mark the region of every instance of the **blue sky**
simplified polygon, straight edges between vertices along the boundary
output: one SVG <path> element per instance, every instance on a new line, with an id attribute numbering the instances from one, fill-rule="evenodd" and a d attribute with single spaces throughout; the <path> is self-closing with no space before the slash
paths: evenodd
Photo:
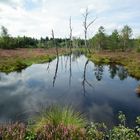
<path id="1" fill-rule="evenodd" d="M 89 7 L 90 14 L 89 21 L 93 19 L 97 16 L 98 18 L 89 30 L 88 35 L 89 37 L 93 36 L 101 25 L 105 27 L 106 33 L 110 34 L 115 28 L 120 31 L 123 26 L 127 24 L 133 29 L 133 37 L 140 36 L 140 0 L 58 0 L 4 0 L 0 0 L 0 25 L 4 25 L 8 28 L 9 32 L 12 36 L 16 36 L 20 35 L 21 36 L 25 35 L 38 38 L 47 36 L 51 36 L 51 30 L 54 29 L 55 35 L 57 37 L 68 37 L 69 33 L 69 19 L 70 15 L 72 18 L 73 36 L 76 37 L 83 37 L 83 29 L 82 25 L 83 21 L 82 13 L 85 8 Z"/>

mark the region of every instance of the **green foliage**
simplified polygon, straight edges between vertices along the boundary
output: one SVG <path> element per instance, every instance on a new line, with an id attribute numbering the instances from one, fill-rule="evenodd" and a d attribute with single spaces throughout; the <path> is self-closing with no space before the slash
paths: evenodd
<path id="1" fill-rule="evenodd" d="M 77 123 L 71 123 L 71 118 L 69 122 L 69 120 L 73 111 L 68 109 L 64 109 L 60 108 L 63 113 L 61 113 L 61 118 L 64 118 L 60 119 L 56 113 L 59 113 L 60 117 L 59 109 L 47 114 L 51 114 L 51 120 L 49 116 L 49 120 L 41 123 L 43 125 L 34 131 L 33 130 L 29 124 L 27 125 L 20 123 L 11 124 L 0 127 L 0 136 L 2 140 L 139 140 L 140 138 L 140 117 L 137 117 L 136 121 L 137 125 L 136 127 L 132 128 L 127 127 L 125 123 L 126 119 L 125 115 L 121 112 L 119 112 L 118 119 L 119 119 L 121 123 L 116 126 L 114 126 L 110 129 L 103 123 L 94 123 L 92 122 L 86 126 L 84 125 L 77 125 Z M 57 118 L 57 123 L 54 123 L 54 119 L 53 121 L 52 118 Z M 65 119 L 68 118 L 68 123 L 66 123 L 66 122 L 62 120 Z M 47 120 L 46 116 L 43 115 L 43 119 Z M 77 120 L 77 114 L 76 116 L 76 122 Z M 72 113 L 67 113 L 70 111 Z M 62 116 L 66 116 L 68 117 L 62 117 Z M 35 127 L 35 125 L 32 126 Z M 38 121 L 40 120 L 35 120 Z M 40 122 L 35 122 L 38 123 Z"/>
<path id="2" fill-rule="evenodd" d="M 9 36 L 8 33 L 8 29 L 6 27 L 2 26 L 1 29 L 1 36 L 4 37 L 8 37 Z"/>
<path id="3" fill-rule="evenodd" d="M 103 26 L 99 27 L 98 31 L 93 38 L 89 40 L 90 42 L 90 46 L 94 47 L 94 49 L 99 50 L 104 50 L 108 49 L 113 51 L 118 50 L 126 51 L 127 49 L 131 49 L 135 47 L 136 49 L 136 45 L 134 46 L 135 39 L 131 39 L 132 33 L 132 29 L 127 25 L 125 25 L 121 31 L 120 34 L 116 29 L 111 33 L 113 34 L 109 35 L 105 34 L 105 30 Z"/>
<path id="4" fill-rule="evenodd" d="M 127 25 L 125 25 L 121 31 L 120 33 L 115 29 L 110 36 L 105 33 L 105 29 L 103 26 L 99 27 L 98 32 L 90 39 L 88 41 L 90 48 L 94 48 L 96 50 L 103 50 L 108 49 L 113 51 L 118 50 L 127 51 L 125 50 L 136 48 L 136 49 L 139 53 L 140 49 L 139 48 L 140 46 L 139 39 L 131 39 L 132 33 L 132 29 Z M 23 36 L 25 37 L 13 37 L 9 36 L 8 31 L 8 29 L 3 26 L 1 28 L 0 47 L 1 48 L 6 49 L 25 48 L 50 48 L 54 47 L 53 39 L 48 37 L 44 38 L 37 39 L 29 37 Z M 64 47 L 68 48 L 69 46 L 69 42 L 70 42 L 68 38 L 63 39 L 61 38 L 55 38 L 55 43 L 57 47 L 62 48 L 60 47 Z M 83 47 L 84 45 L 84 40 L 79 38 L 73 38 L 72 45 L 73 43 L 73 47 L 77 48 L 78 47 Z"/>
<path id="5" fill-rule="evenodd" d="M 118 117 L 118 118 L 122 125 L 123 124 L 125 127 L 126 119 L 125 113 L 124 115 L 122 112 L 122 111 L 120 111 Z"/>
<path id="6" fill-rule="evenodd" d="M 136 134 L 134 130 L 129 128 L 122 125 L 120 125 L 115 127 L 110 131 L 110 137 L 109 135 L 110 139 L 111 140 L 139 140 L 140 138 L 137 133 Z"/>
<path id="7" fill-rule="evenodd" d="M 140 52 L 140 37 L 138 37 L 135 41 L 136 51 L 139 52 Z"/>
<path id="8" fill-rule="evenodd" d="M 130 43 L 130 38 L 132 35 L 132 29 L 127 25 L 125 25 L 122 30 L 121 33 L 121 37 L 120 35 L 122 42 L 122 50 L 124 50 L 129 47 Z"/>
<path id="9" fill-rule="evenodd" d="M 37 130 L 37 129 L 41 128 L 44 124 L 48 124 L 48 123 L 53 125 L 57 127 L 59 124 L 63 124 L 65 126 L 74 126 L 79 128 L 84 127 L 86 123 L 84 118 L 83 118 L 79 112 L 75 112 L 72 108 L 68 107 L 60 108 L 62 107 L 52 106 L 54 107 L 50 107 L 49 110 L 47 110 L 40 115 L 42 116 L 37 117 L 35 120 L 36 123 L 34 128 Z"/>
<path id="10" fill-rule="evenodd" d="M 103 26 L 101 26 L 100 28 L 99 26 L 98 32 L 93 38 L 93 42 L 95 47 L 99 50 L 101 49 L 105 49 L 106 47 L 106 37 L 105 30 Z"/>
<path id="11" fill-rule="evenodd" d="M 26 131 L 25 135 L 24 140 L 35 140 L 36 139 L 36 135 L 33 131 L 26 129 Z"/>
<path id="12" fill-rule="evenodd" d="M 7 49 L 23 48 L 50 48 L 54 47 L 52 38 L 49 39 L 48 37 L 44 38 L 37 39 L 29 37 L 24 36 L 22 37 L 13 37 L 9 36 L 8 31 L 8 29 L 3 26 L 1 28 L 0 44 L 0 48 Z M 55 40 L 57 47 L 66 47 L 65 43 L 69 42 L 69 39 L 67 39 L 55 38 Z"/>
<path id="13" fill-rule="evenodd" d="M 118 118 L 120 122 L 121 123 L 117 126 L 114 126 L 112 130 L 111 129 L 108 136 L 110 140 L 139 140 L 140 136 L 139 137 L 138 133 L 135 132 L 135 129 L 132 129 L 128 127 L 126 127 L 126 118 L 125 114 L 122 113 L 122 111 L 120 111 L 118 117 Z M 139 123 L 139 116 L 137 119 Z M 137 128 L 138 129 L 139 129 L 138 125 Z"/>
<path id="14" fill-rule="evenodd" d="M 25 58 L 23 59 L 19 57 L 13 58 L 6 58 L 6 59 L 4 58 L 0 63 L 0 71 L 6 72 L 8 73 L 14 71 L 22 71 L 20 70 L 24 69 L 29 66 L 35 63 L 39 63 L 50 62 L 56 57 L 53 55 L 52 56 L 50 55 L 51 56 L 45 55 L 43 56 L 35 56 L 37 57 L 33 56 L 30 56 L 30 58 Z"/>
<path id="15" fill-rule="evenodd" d="M 87 126 L 86 131 L 86 137 L 90 140 L 101 140 L 105 139 L 105 132 L 107 128 L 104 123 L 102 124 L 98 123 L 94 123 L 92 122 Z"/>
<path id="16" fill-rule="evenodd" d="M 113 51 L 117 49 L 119 49 L 120 42 L 119 35 L 118 31 L 115 29 L 112 33 L 109 38 L 109 42 L 110 44 L 109 49 Z"/>

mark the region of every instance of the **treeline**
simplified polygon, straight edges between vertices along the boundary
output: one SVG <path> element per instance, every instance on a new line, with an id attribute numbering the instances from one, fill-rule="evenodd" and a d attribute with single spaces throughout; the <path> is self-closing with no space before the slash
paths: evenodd
<path id="1" fill-rule="evenodd" d="M 140 52 L 140 38 L 135 38 L 137 39 L 132 38 L 132 34 L 133 34 L 132 30 L 129 26 L 125 25 L 120 32 L 116 29 L 109 35 L 106 32 L 104 27 L 103 26 L 99 27 L 98 31 L 92 38 L 87 41 L 89 47 L 94 49 L 97 50 L 113 50 L 111 51 L 118 50 L 124 51 L 128 50 L 135 49 Z M 49 48 L 54 47 L 54 43 L 53 38 L 47 38 L 49 37 L 37 39 L 29 37 L 23 36 L 25 37 L 11 37 L 8 33 L 8 29 L 3 26 L 1 27 L 0 44 L 0 48 L 6 49 L 23 48 Z M 70 41 L 70 39 L 68 38 L 62 39 L 64 38 L 55 38 L 55 43 L 57 47 L 69 47 Z M 83 39 L 77 38 L 73 38 L 72 41 L 72 46 L 75 47 L 83 47 L 85 46 L 84 41 Z"/>
<path id="2" fill-rule="evenodd" d="M 22 37 L 13 37 L 8 34 L 8 29 L 3 26 L 1 27 L 0 44 L 0 48 L 7 49 L 24 48 L 49 48 L 54 47 L 54 43 L 53 38 L 47 38 L 49 37 L 37 39 L 29 37 L 24 36 Z M 55 38 L 55 43 L 57 46 L 58 47 L 68 47 L 69 45 L 70 39 L 66 38 L 66 39 L 59 38 Z M 80 39 L 73 38 L 73 46 L 75 47 L 82 46 L 84 44 L 84 40 Z"/>
<path id="3" fill-rule="evenodd" d="M 93 38 L 89 40 L 89 43 L 90 47 L 91 47 L 97 50 L 112 50 L 112 51 L 116 50 L 120 50 L 124 51 L 128 50 L 135 49 L 140 52 L 140 38 L 134 39 L 133 37 L 132 39 L 132 34 L 133 34 L 132 30 L 129 26 L 125 25 L 120 32 L 116 29 L 111 33 L 111 35 L 106 34 L 105 29 L 103 26 L 99 27 L 98 31 Z"/>

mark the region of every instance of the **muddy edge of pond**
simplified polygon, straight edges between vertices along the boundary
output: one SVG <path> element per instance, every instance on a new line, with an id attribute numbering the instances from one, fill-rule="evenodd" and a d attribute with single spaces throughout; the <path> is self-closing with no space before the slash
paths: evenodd
<path id="1" fill-rule="evenodd" d="M 103 52 L 89 53 L 88 52 L 87 57 L 96 64 L 109 64 L 113 63 L 123 65 L 128 71 L 129 75 L 137 79 L 138 80 L 140 80 L 140 53 L 132 52 L 113 52 L 101 51 Z"/>
<path id="2" fill-rule="evenodd" d="M 14 71 L 19 71 L 35 63 L 39 63 L 48 62 L 52 60 L 56 57 L 56 52 L 55 48 L 43 49 L 45 48 L 21 48 L 17 49 L 11 50 L 0 49 L 0 71 L 2 72 L 6 72 L 8 73 Z M 109 64 L 114 63 L 123 65 L 127 69 L 129 74 L 139 80 L 140 80 L 140 53 L 132 52 L 113 52 L 105 51 L 101 51 L 99 52 L 89 53 L 85 55 L 90 59 L 90 60 L 97 64 Z M 59 48 L 59 54 L 61 55 L 70 53 L 69 52 L 69 50 L 65 48 Z M 77 50 L 83 52 L 84 54 L 85 50 L 86 49 L 79 48 L 81 49 L 74 49 L 72 50 Z"/>
<path id="3" fill-rule="evenodd" d="M 42 48 L 21 48 L 17 49 L 12 49 L 10 50 L 0 49 L 0 71 L 8 73 L 14 71 L 20 71 L 25 68 L 35 63 L 39 63 L 48 62 L 52 61 L 56 56 L 56 52 L 55 48 L 46 49 Z M 69 53 L 67 52 L 69 51 L 63 48 L 60 48 L 59 51 L 59 55 L 65 54 Z"/>

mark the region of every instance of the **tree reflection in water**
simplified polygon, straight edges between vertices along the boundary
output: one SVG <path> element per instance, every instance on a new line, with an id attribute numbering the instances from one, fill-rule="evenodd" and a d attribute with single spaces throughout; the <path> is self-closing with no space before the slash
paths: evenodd
<path id="1" fill-rule="evenodd" d="M 72 60 L 71 56 L 72 58 L 72 53 L 70 51 L 70 57 L 69 55 L 70 60 L 69 65 L 69 86 L 71 86 L 71 81 L 72 75 L 72 71 L 71 64 Z"/>
<path id="2" fill-rule="evenodd" d="M 95 65 L 94 72 L 95 70 L 95 76 L 98 81 L 101 81 L 102 80 L 104 68 L 103 65 Z"/>
<path id="3" fill-rule="evenodd" d="M 66 65 L 62 68 L 65 68 L 65 72 L 67 71 L 66 69 L 68 68 L 69 75 L 68 77 L 68 81 L 69 87 L 71 87 L 72 81 L 72 63 L 76 61 L 77 62 L 77 66 L 78 68 L 78 64 L 77 59 L 77 58 L 81 56 L 81 53 L 73 52 L 70 49 L 70 55 L 66 56 L 65 55 L 65 59 L 61 58 L 60 57 L 61 61 L 60 65 L 62 66 L 63 64 Z M 126 69 L 122 66 L 114 64 L 111 64 L 109 65 L 107 70 L 109 71 L 110 78 L 113 79 L 117 76 L 120 80 L 124 80 L 128 77 L 128 73 Z M 86 91 L 87 93 L 86 88 L 88 86 L 94 88 L 93 83 L 89 82 L 90 81 L 87 76 L 88 76 L 87 69 L 87 67 L 90 61 L 87 59 L 84 65 L 83 71 L 82 82 L 82 87 L 84 95 L 85 95 Z M 95 64 L 91 63 L 94 67 L 94 74 L 97 81 L 101 81 L 103 77 L 104 73 L 105 75 L 104 71 L 106 68 L 106 66 L 101 64 Z M 53 86 L 54 88 L 55 84 L 57 77 L 58 70 L 59 64 L 59 57 L 57 56 L 56 60 L 56 64 L 55 71 L 53 79 Z M 49 67 L 49 63 L 47 68 L 48 69 Z M 64 61 L 66 62 L 63 62 Z"/>
<path id="4" fill-rule="evenodd" d="M 127 69 L 124 68 L 124 66 L 120 66 L 115 64 L 110 64 L 109 69 L 110 74 L 110 78 L 114 79 L 115 76 L 118 76 L 120 80 L 124 80 L 128 77 L 128 73 Z"/>
<path id="5" fill-rule="evenodd" d="M 83 79 L 82 84 L 84 95 L 85 97 L 85 93 L 87 93 L 86 89 L 86 85 L 88 85 L 88 86 L 93 88 L 94 86 L 87 80 L 86 76 L 87 66 L 89 62 L 89 60 L 87 60 L 84 67 Z"/>
<path id="6" fill-rule="evenodd" d="M 115 79 L 114 78 L 117 74 L 118 68 L 116 64 L 110 64 L 109 68 L 110 76 L 111 79 Z"/>
<path id="7" fill-rule="evenodd" d="M 138 97 L 140 98 L 140 84 L 136 87 L 135 91 Z"/>
<path id="8" fill-rule="evenodd" d="M 114 64 L 110 64 L 109 67 L 110 78 L 113 79 L 116 77 L 114 76 L 118 76 L 120 80 L 125 80 L 128 76 L 128 72 L 126 68 L 123 67 L 125 66 L 121 66 Z M 103 77 L 104 71 L 104 66 L 100 64 L 97 65 L 96 63 L 94 70 L 95 72 L 95 76 L 98 81 L 101 81 Z"/>
<path id="9" fill-rule="evenodd" d="M 125 70 L 124 66 L 118 66 L 118 76 L 120 80 L 124 80 L 128 77 L 128 73 L 126 69 Z"/>
<path id="10" fill-rule="evenodd" d="M 57 57 L 56 68 L 55 69 L 55 73 L 53 79 L 53 88 L 55 86 L 55 82 L 57 77 L 58 68 L 59 64 L 59 57 Z"/>

